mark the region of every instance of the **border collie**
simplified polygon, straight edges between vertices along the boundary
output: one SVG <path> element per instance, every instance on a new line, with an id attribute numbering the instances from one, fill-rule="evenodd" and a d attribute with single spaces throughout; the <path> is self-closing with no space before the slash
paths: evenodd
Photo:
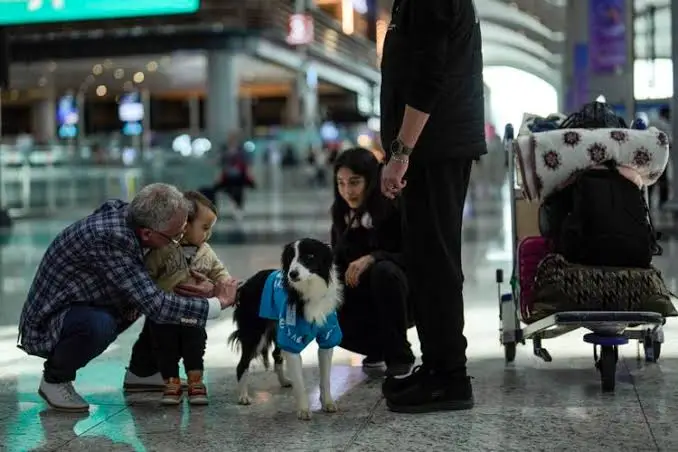
<path id="1" fill-rule="evenodd" d="M 269 351 L 273 344 L 274 369 L 283 388 L 292 386 L 297 405 L 297 417 L 302 420 L 309 420 L 311 416 L 308 397 L 303 378 L 301 352 L 314 338 L 319 344 L 318 356 L 320 375 L 320 399 L 323 412 L 334 412 L 338 409 L 331 396 L 330 377 L 333 348 L 341 343 L 342 335 L 335 312 L 342 302 L 342 288 L 337 276 L 330 247 L 324 243 L 314 239 L 305 238 L 285 245 L 281 258 L 282 270 L 262 270 L 243 283 L 238 291 L 238 298 L 234 314 L 235 331 L 229 338 L 229 344 L 240 346 L 241 358 L 237 366 L 237 375 L 239 396 L 238 403 L 244 405 L 251 404 L 248 388 L 248 371 L 251 360 L 259 357 L 263 360 L 265 367 L 269 368 Z M 283 360 L 287 362 L 288 380 L 283 371 Z"/>

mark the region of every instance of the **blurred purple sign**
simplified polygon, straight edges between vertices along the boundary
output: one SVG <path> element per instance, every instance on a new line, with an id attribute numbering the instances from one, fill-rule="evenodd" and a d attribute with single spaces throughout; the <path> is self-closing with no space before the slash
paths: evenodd
<path id="1" fill-rule="evenodd" d="M 627 62 L 627 55 L 626 46 L 628 37 L 626 23 L 626 0 L 589 0 L 589 47 L 590 69 L 593 74 L 611 74 L 623 68 Z"/>
<path id="2" fill-rule="evenodd" d="M 568 113 L 580 109 L 582 105 L 590 101 L 589 84 L 589 63 L 590 51 L 589 46 L 585 43 L 579 43 L 575 45 L 573 59 L 574 64 L 573 77 L 573 83 L 569 100 L 570 104 Z"/>

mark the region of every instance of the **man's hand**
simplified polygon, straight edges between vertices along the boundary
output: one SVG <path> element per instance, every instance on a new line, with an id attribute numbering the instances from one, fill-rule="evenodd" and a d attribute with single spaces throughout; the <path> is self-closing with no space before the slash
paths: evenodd
<path id="1" fill-rule="evenodd" d="M 186 283 L 178 285 L 175 289 L 175 293 L 188 297 L 198 297 L 209 298 L 215 296 L 215 285 L 203 274 L 190 270 L 191 276 L 195 279 L 195 283 Z"/>
<path id="2" fill-rule="evenodd" d="M 350 287 L 356 287 L 358 284 L 361 276 L 374 262 L 374 258 L 370 255 L 366 255 L 350 263 L 346 272 L 345 277 L 346 284 Z"/>
<path id="3" fill-rule="evenodd" d="M 231 277 L 224 279 L 217 282 L 217 283 L 214 287 L 214 296 L 220 300 L 222 309 L 225 309 L 234 305 L 236 301 L 236 297 L 238 285 L 238 280 Z"/>
<path id="4" fill-rule="evenodd" d="M 396 160 L 392 157 L 382 171 L 381 178 L 381 188 L 383 195 L 390 199 L 394 198 L 405 188 L 407 183 L 404 179 L 409 165 L 409 161 L 407 157 L 401 156 Z"/>

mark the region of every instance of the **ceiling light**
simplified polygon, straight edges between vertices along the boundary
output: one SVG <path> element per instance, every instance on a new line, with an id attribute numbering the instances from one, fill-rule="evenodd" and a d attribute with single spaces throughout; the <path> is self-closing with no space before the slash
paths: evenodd
<path id="1" fill-rule="evenodd" d="M 100 97 L 102 97 L 106 95 L 107 94 L 107 90 L 106 86 L 102 85 L 99 85 L 96 89 L 96 95 Z"/>
<path id="2" fill-rule="evenodd" d="M 103 66 L 100 64 L 96 64 L 95 66 L 94 64 L 92 71 L 94 75 L 101 75 L 103 71 Z"/>
<path id="3" fill-rule="evenodd" d="M 138 84 L 142 83 L 144 81 L 145 77 L 143 72 L 136 72 L 133 77 L 133 81 Z"/>
<path id="4" fill-rule="evenodd" d="M 40 77 L 40 79 L 38 81 L 38 86 L 43 87 L 45 87 L 47 84 L 47 79 L 44 77 Z"/>
<path id="5" fill-rule="evenodd" d="M 149 72 L 154 72 L 158 70 L 158 63 L 154 61 L 152 61 L 148 63 L 146 67 Z"/>
<path id="6" fill-rule="evenodd" d="M 113 63 L 112 60 L 108 59 L 105 59 L 103 65 L 106 69 L 111 69 L 113 67 Z"/>
<path id="7" fill-rule="evenodd" d="M 123 69 L 119 68 L 115 70 L 114 75 L 115 79 L 121 79 L 123 78 L 125 74 Z"/>
<path id="8" fill-rule="evenodd" d="M 53 61 L 52 61 L 48 63 L 47 68 L 49 72 L 55 72 L 57 68 L 57 63 Z"/>

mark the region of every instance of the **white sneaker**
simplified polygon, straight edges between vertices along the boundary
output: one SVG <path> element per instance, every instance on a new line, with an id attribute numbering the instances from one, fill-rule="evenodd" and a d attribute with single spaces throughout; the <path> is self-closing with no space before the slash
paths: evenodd
<path id="1" fill-rule="evenodd" d="M 123 387 L 124 392 L 163 392 L 165 387 L 164 380 L 159 372 L 153 375 L 146 377 L 141 377 L 136 375 L 128 369 L 127 370 L 124 378 Z"/>
<path id="2" fill-rule="evenodd" d="M 89 409 L 89 405 L 75 390 L 71 382 L 61 383 L 48 383 L 42 378 L 38 392 L 41 397 L 46 401 L 48 405 L 57 410 L 68 412 L 87 412 Z"/>

